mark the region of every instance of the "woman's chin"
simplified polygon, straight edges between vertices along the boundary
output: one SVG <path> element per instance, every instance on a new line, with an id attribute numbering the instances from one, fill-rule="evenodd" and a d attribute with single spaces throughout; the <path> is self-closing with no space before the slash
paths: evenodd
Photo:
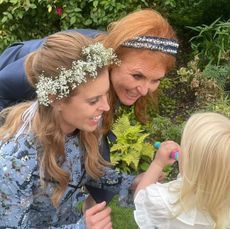
<path id="1" fill-rule="evenodd" d="M 123 105 L 128 106 L 132 106 L 137 100 L 137 98 L 131 98 L 126 96 L 126 97 L 121 98 L 120 101 Z"/>

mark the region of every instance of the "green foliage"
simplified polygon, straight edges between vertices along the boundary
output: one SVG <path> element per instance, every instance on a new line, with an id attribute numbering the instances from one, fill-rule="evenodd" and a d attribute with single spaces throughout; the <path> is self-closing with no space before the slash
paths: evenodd
<path id="1" fill-rule="evenodd" d="M 206 111 L 217 112 L 217 113 L 221 113 L 225 115 L 230 118 L 230 100 L 228 96 L 223 96 L 221 97 L 212 103 L 208 104 L 205 108 Z"/>
<path id="2" fill-rule="evenodd" d="M 153 142 L 158 141 L 173 140 L 179 143 L 180 143 L 181 131 L 183 125 L 180 123 L 174 122 L 169 118 L 158 115 L 155 117 L 151 119 L 153 120 L 146 125 L 142 128 L 145 128 L 145 131 L 149 133 L 148 140 L 149 141 Z"/>
<path id="3" fill-rule="evenodd" d="M 148 141 L 154 143 L 155 141 L 159 141 L 162 142 L 166 140 L 172 140 L 178 142 L 176 143 L 180 143 L 181 136 L 182 130 L 184 123 L 183 121 L 178 122 L 174 122 L 169 118 L 158 115 L 155 117 L 151 119 L 153 120 L 143 127 L 147 133 L 150 133 L 148 137 Z M 166 175 L 165 181 L 169 181 L 176 178 L 177 175 L 179 171 L 178 165 L 176 162 L 175 164 L 167 166 L 164 168 L 164 172 Z"/>
<path id="4" fill-rule="evenodd" d="M 159 115 L 165 117 L 169 117 L 174 122 L 182 122 L 194 111 L 198 108 L 200 108 L 220 97 L 222 93 L 221 89 L 221 85 L 223 84 L 227 85 L 229 72 L 229 65 L 216 67 L 210 65 L 202 72 L 199 67 L 200 59 L 196 55 L 193 60 L 187 63 L 187 66 L 179 68 L 176 72 L 171 72 L 171 74 L 161 82 L 159 89 Z M 151 118 L 155 116 L 155 114 L 151 114 Z"/>
<path id="5" fill-rule="evenodd" d="M 51 8 L 59 1 L 52 1 L 52 6 L 50 1 L 34 0 L 0 0 L 0 19 L 1 17 L 0 26 L 0 39 L 4 41 L 4 42 L 0 44 L 0 51 L 9 44 L 13 42 L 22 40 L 30 38 L 35 38 L 47 35 L 56 31 L 60 29 L 59 24 L 59 17 L 55 10 L 56 9 Z"/>
<path id="6" fill-rule="evenodd" d="M 165 116 L 173 116 L 176 109 L 176 99 L 171 96 L 174 92 L 175 85 L 174 82 L 175 82 L 174 79 L 170 78 L 164 78 L 161 82 L 158 90 L 159 104 L 159 112 Z"/>
<path id="7" fill-rule="evenodd" d="M 133 213 L 134 209 L 132 208 L 119 207 L 119 203 L 117 195 L 111 202 L 110 201 L 109 207 L 111 207 L 112 211 L 111 215 L 113 227 L 115 229 L 138 229 L 138 227 L 135 222 Z"/>
<path id="8" fill-rule="evenodd" d="M 204 24 L 208 24 L 212 23 L 215 19 L 220 18 L 222 19 L 220 20 L 227 20 L 229 19 L 230 11 L 230 7 L 229 0 L 209 0 L 207 1 L 201 1 L 200 7 L 203 9 L 204 9 L 201 16 L 202 22 Z"/>
<path id="9" fill-rule="evenodd" d="M 155 3 L 157 8 L 164 12 L 174 23 L 174 24 L 181 25 L 187 25 L 196 24 L 200 17 L 202 13 L 201 1 L 181 0 L 165 0 L 167 1 L 156 0 Z"/>
<path id="10" fill-rule="evenodd" d="M 177 72 L 179 76 L 180 81 L 183 83 L 185 90 L 185 96 L 189 94 L 191 96 L 190 99 L 193 97 L 193 107 L 202 107 L 211 102 L 214 101 L 221 96 L 222 92 L 216 81 L 215 81 L 203 73 L 198 66 L 200 60 L 198 56 L 195 56 L 194 59 L 187 64 L 187 67 L 181 67 Z M 191 111 L 191 106 L 190 109 Z"/>
<path id="11" fill-rule="evenodd" d="M 213 65 L 207 65 L 204 69 L 203 74 L 205 78 L 215 81 L 218 86 L 223 90 L 228 87 L 230 76 L 230 64 L 225 64 L 221 66 Z"/>
<path id="12" fill-rule="evenodd" d="M 145 142 L 145 139 L 150 135 L 144 132 L 140 123 L 136 123 L 135 125 L 132 125 L 129 120 L 130 118 L 130 114 L 124 113 L 113 125 L 112 129 L 114 133 L 117 137 L 117 141 L 111 147 L 111 160 L 112 164 L 116 165 L 117 169 L 123 172 L 130 173 L 142 171 L 146 169 L 147 165 L 153 157 L 154 150 L 153 146 L 149 143 Z"/>
<path id="13" fill-rule="evenodd" d="M 164 15 L 169 21 L 173 26 L 175 30 L 180 41 L 180 48 L 179 57 L 181 62 L 185 63 L 189 60 L 193 58 L 193 53 L 191 53 L 191 45 L 189 41 L 192 37 L 197 35 L 196 31 L 189 29 L 189 27 L 195 27 L 204 24 L 208 25 L 220 17 L 223 22 L 229 19 L 230 11 L 230 7 L 229 0 L 206 0 L 208 1 L 200 0 L 195 1 L 187 0 L 154 0 L 152 4 L 154 9 L 156 9 Z"/>
<path id="14" fill-rule="evenodd" d="M 229 37 L 230 31 L 230 20 L 229 20 L 225 22 L 219 20 L 221 19 L 216 19 L 212 24 L 208 25 L 204 25 L 193 27 L 188 27 L 191 29 L 197 32 L 199 34 L 191 38 L 192 46 L 192 48 L 194 51 L 199 57 L 201 61 L 202 66 L 209 64 L 219 65 L 220 64 L 226 60 L 226 57 L 229 61 L 230 57 L 230 51 L 229 53 L 230 41 Z"/>
<path id="15" fill-rule="evenodd" d="M 0 51 L 13 42 L 26 40 L 34 38 L 40 38 L 61 30 L 64 30 L 76 28 L 93 28 L 105 30 L 109 23 L 135 10 L 148 7 L 148 3 L 144 0 L 101 0 L 103 1 L 95 0 L 85 0 L 81 1 L 77 0 L 56 0 L 52 1 L 48 0 L 0 0 L 0 40 L 3 41 L 0 45 Z"/>
<path id="16" fill-rule="evenodd" d="M 204 10 L 201 6 L 201 4 L 202 0 L 195 1 L 187 0 L 168 0 L 164 1 L 160 0 L 155 0 L 154 2 L 156 6 L 155 8 L 168 18 L 169 22 L 172 24 L 176 31 L 178 36 L 181 40 L 180 45 L 180 50 L 186 48 L 186 51 L 189 47 L 189 44 L 187 42 L 193 35 L 192 31 L 187 28 L 186 26 L 192 26 L 199 25 L 201 20 L 202 13 Z"/>

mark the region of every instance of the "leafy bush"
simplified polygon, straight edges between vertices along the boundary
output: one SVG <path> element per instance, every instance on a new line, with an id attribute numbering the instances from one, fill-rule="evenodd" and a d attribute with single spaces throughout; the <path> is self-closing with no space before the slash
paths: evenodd
<path id="1" fill-rule="evenodd" d="M 133 125 L 130 122 L 130 113 L 125 113 L 120 116 L 113 125 L 112 129 L 118 140 L 111 147 L 111 160 L 112 164 L 116 166 L 117 169 L 123 172 L 130 173 L 145 171 L 148 165 L 151 161 L 153 157 L 155 151 L 152 144 L 148 143 L 145 141 L 149 134 L 145 133 L 140 123 L 137 123 Z"/>
<path id="2" fill-rule="evenodd" d="M 197 32 L 199 34 L 191 38 L 192 46 L 193 51 L 194 49 L 194 53 L 198 55 L 200 59 L 202 66 L 209 64 L 219 65 L 225 61 L 230 59 L 230 51 L 229 53 L 230 41 L 229 37 L 230 31 L 230 20 L 229 20 L 225 22 L 219 20 L 221 19 L 216 19 L 212 24 L 208 25 L 204 25 L 193 27 L 188 27 L 191 29 Z"/>
<path id="3" fill-rule="evenodd" d="M 155 117 L 151 119 L 153 120 L 143 127 L 148 134 L 149 132 L 148 141 L 154 143 L 155 141 L 159 141 L 161 142 L 167 140 L 173 140 L 179 143 L 180 143 L 181 134 L 181 130 L 183 125 L 183 122 L 173 122 L 169 117 L 165 117 L 158 115 Z"/>
<path id="4" fill-rule="evenodd" d="M 192 107 L 190 107 L 190 111 L 193 108 L 197 109 L 203 107 L 207 104 L 214 101 L 219 98 L 222 94 L 222 91 L 218 85 L 218 83 L 213 79 L 212 79 L 203 73 L 198 66 L 199 64 L 199 60 L 200 60 L 198 56 L 195 56 L 193 60 L 188 63 L 187 67 L 181 67 L 177 72 L 179 76 L 179 80 L 184 84 L 184 88 L 186 88 L 185 92 L 188 93 L 193 94 L 193 99 L 194 99 Z"/>
<path id="5" fill-rule="evenodd" d="M 105 0 L 101 1 L 97 0 L 85 0 L 81 1 L 77 0 L 52 0 L 54 1 L 46 0 L 0 0 L 0 40 L 2 40 L 0 47 L 0 51 L 4 49 L 8 45 L 16 41 L 26 40 L 34 38 L 40 38 L 52 33 L 62 30 L 77 28 L 92 28 L 105 30 L 107 25 L 111 22 L 135 10 L 148 7 L 148 3 L 144 0 L 122 0 L 118 1 L 114 0 Z"/>
<path id="6" fill-rule="evenodd" d="M 0 39 L 4 41 L 4 42 L 0 44 L 0 51 L 9 44 L 16 41 L 25 40 L 31 38 L 35 38 L 42 37 L 49 34 L 54 32 L 60 29 L 59 24 L 60 16 L 58 15 L 56 10 L 58 9 L 56 6 L 57 0 L 53 1 L 51 6 L 50 1 L 34 0 L 0 0 L 1 9 L 0 10 L 0 19 L 1 17 L 0 26 Z"/>
<path id="7" fill-rule="evenodd" d="M 209 111 L 214 112 L 221 113 L 225 115 L 230 118 L 230 100 L 228 96 L 221 96 L 221 97 L 212 103 L 208 104 L 205 108 L 206 111 Z"/>
<path id="8" fill-rule="evenodd" d="M 230 71 L 230 64 L 225 64 L 221 66 L 213 65 L 207 65 L 204 69 L 203 74 L 205 78 L 215 81 L 218 86 L 223 90 L 229 90 Z"/>
<path id="9" fill-rule="evenodd" d="M 158 90 L 159 104 L 159 113 L 165 116 L 171 117 L 175 115 L 176 105 L 176 99 L 172 96 L 175 92 L 174 87 L 175 89 L 175 79 L 173 78 L 168 77 L 166 78 L 165 78 L 161 81 L 160 86 Z M 150 116 L 153 117 L 153 114 Z"/>
<path id="10" fill-rule="evenodd" d="M 158 94 L 159 96 L 159 115 L 165 117 L 169 117 L 172 122 L 180 123 L 187 119 L 190 114 L 198 109 L 200 109 L 210 102 L 214 101 L 220 97 L 224 93 L 222 88 L 228 88 L 229 80 L 229 72 L 230 66 L 226 64 L 227 65 L 219 66 L 209 65 L 205 67 L 203 72 L 199 67 L 200 60 L 198 56 L 195 56 L 194 59 L 188 62 L 187 66 L 181 67 L 175 72 L 170 73 L 167 78 L 163 79 L 160 85 Z M 151 113 L 150 117 L 156 117 L 156 113 Z"/>

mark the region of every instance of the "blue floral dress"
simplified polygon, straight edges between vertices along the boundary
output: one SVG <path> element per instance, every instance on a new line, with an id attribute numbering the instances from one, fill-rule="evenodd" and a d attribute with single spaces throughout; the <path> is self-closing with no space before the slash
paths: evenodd
<path id="1" fill-rule="evenodd" d="M 70 181 L 58 207 L 56 209 L 52 204 L 50 198 L 56 183 L 49 181 L 45 189 L 41 185 L 39 174 L 38 155 L 42 148 L 36 143 L 36 139 L 33 134 L 22 134 L 17 139 L 13 138 L 6 142 L 0 142 L 0 228 L 11 228 L 30 229 L 37 228 L 41 229 L 50 228 L 63 228 L 68 229 L 73 228 L 81 229 L 86 228 L 84 219 L 76 207 L 77 203 L 84 200 L 86 197 L 83 187 L 86 184 L 119 193 L 121 201 L 128 197 L 130 187 L 135 177 L 122 174 L 110 168 L 105 168 L 105 175 L 96 181 L 91 178 L 86 174 L 83 161 L 83 154 L 78 143 L 77 136 L 66 137 L 65 144 L 66 160 L 61 167 L 70 173 Z"/>

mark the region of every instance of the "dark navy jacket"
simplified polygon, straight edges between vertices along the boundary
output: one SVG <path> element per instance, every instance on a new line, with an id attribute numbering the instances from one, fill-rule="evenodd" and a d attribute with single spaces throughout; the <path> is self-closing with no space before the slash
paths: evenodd
<path id="1" fill-rule="evenodd" d="M 28 82 L 25 75 L 24 63 L 27 55 L 37 49 L 42 45 L 46 38 L 42 39 L 37 39 L 16 43 L 13 44 L 4 50 L 0 57 L 0 111 L 4 108 L 22 101 L 30 100 L 36 97 L 35 92 Z M 105 201 L 109 202 L 114 195 L 114 193 L 91 187 L 87 185 L 87 188 L 93 197 L 97 202 Z M 103 137 L 101 143 L 100 150 L 105 160 L 110 161 L 110 153 L 109 146 L 107 141 L 107 137 Z M 87 36 L 94 38 L 94 37 L 102 32 L 97 30 L 89 29 L 79 29 L 75 30 L 70 30 L 67 32 L 75 31 Z M 109 138 L 112 137 L 114 142 L 114 136 L 111 131 L 108 135 Z"/>

